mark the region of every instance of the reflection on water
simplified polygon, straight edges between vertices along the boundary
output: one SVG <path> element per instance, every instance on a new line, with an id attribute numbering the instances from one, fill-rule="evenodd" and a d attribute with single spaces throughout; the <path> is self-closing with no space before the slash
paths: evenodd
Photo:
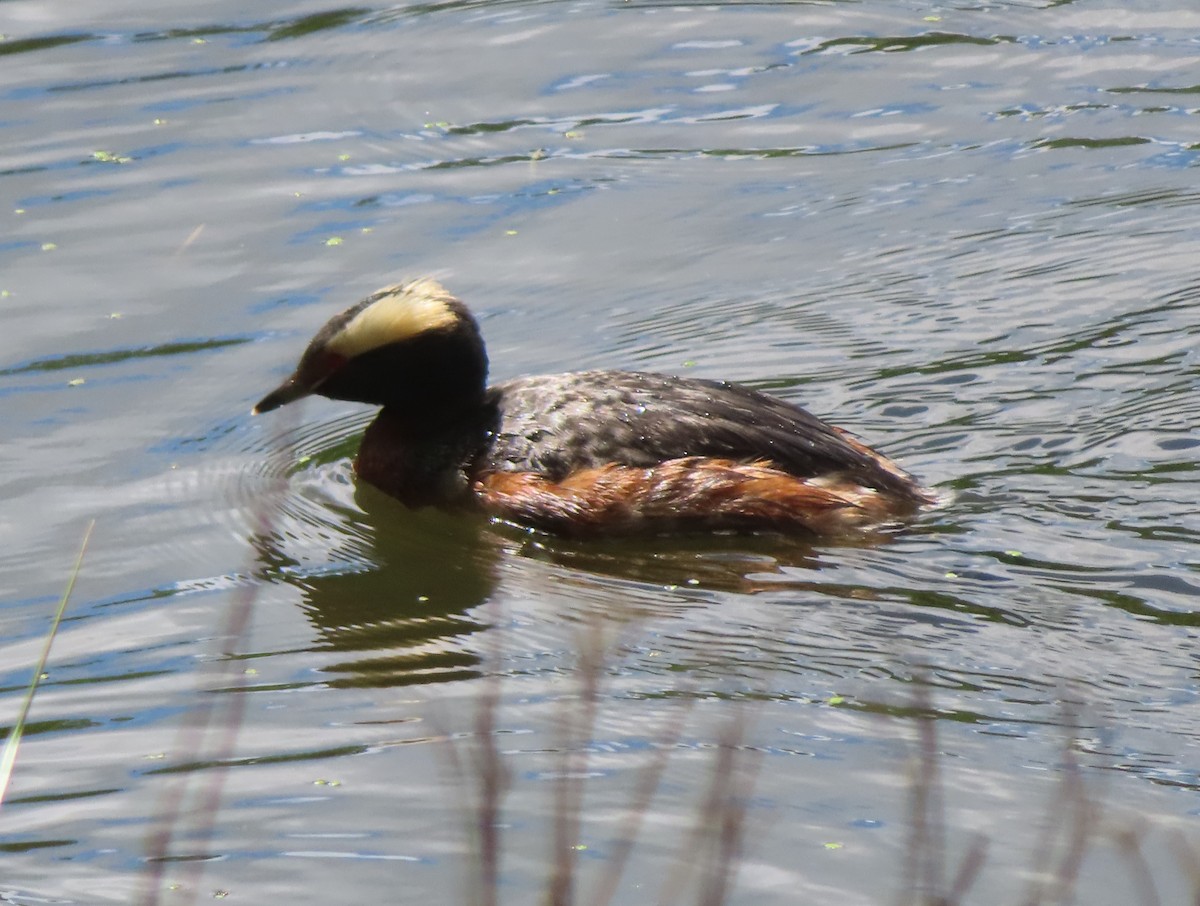
<path id="1" fill-rule="evenodd" d="M 496 547 L 488 544 L 481 523 L 434 512 L 385 512 L 373 521 L 368 561 L 360 570 L 328 574 L 300 575 L 290 579 L 301 591 L 304 610 L 316 631 L 313 648 L 354 657 L 325 666 L 331 685 L 397 685 L 466 679 L 478 675 L 480 660 L 472 636 L 487 627 L 473 614 L 487 599 L 494 587 Z M 359 489 L 358 502 L 390 505 L 369 488 Z"/>
<path id="2" fill-rule="evenodd" d="M 781 536 L 709 536 L 607 539 L 586 543 L 490 522 L 478 516 L 427 509 L 412 512 L 364 483 L 354 487 L 352 506 L 344 498 L 344 460 L 331 472 L 318 464 L 357 442 L 356 434 L 308 457 L 313 471 L 293 475 L 294 492 L 287 497 L 270 535 L 255 542 L 262 572 L 295 587 L 315 632 L 312 650 L 365 656 L 326 664 L 330 685 L 388 686 L 466 679 L 479 674 L 481 644 L 473 638 L 497 618 L 483 606 L 495 597 L 505 577 L 534 585 L 541 581 L 574 582 L 580 573 L 609 590 L 624 589 L 629 598 L 619 615 L 648 617 L 671 612 L 655 606 L 660 591 L 668 601 L 675 594 L 817 588 L 801 576 L 818 565 L 809 541 Z M 523 570 L 539 571 L 538 563 L 553 569 L 539 580 L 522 575 Z M 324 499 L 324 508 L 311 507 L 311 501 Z M 884 536 L 859 543 L 886 543 Z"/>
<path id="3" fill-rule="evenodd" d="M 785 569 L 811 569 L 817 567 L 811 543 L 808 539 L 763 534 L 754 536 L 721 534 L 700 536 L 598 539 L 593 542 L 577 542 L 530 533 L 509 553 L 546 562 L 568 570 L 576 570 L 625 582 L 659 587 L 670 591 L 682 588 L 749 593 L 776 586 L 773 582 L 786 583 Z M 521 530 L 514 528 L 509 531 L 515 536 Z"/>
<path id="4" fill-rule="evenodd" d="M 203 880 L 247 901 L 416 899 L 445 903 L 467 851 L 433 739 L 473 733 L 473 701 L 499 675 L 504 689 L 496 733 L 506 766 L 536 794 L 555 776 L 561 709 L 575 706 L 580 641 L 599 620 L 618 639 L 604 668 L 603 717 L 589 742 L 588 822 L 576 843 L 603 865 L 624 791 L 678 696 L 694 701 L 696 726 L 673 752 L 644 863 L 647 882 L 665 871 L 657 830 L 687 827 L 717 719 L 739 700 L 761 703 L 751 744 L 766 754 L 754 806 L 776 832 L 755 843 L 739 902 L 890 902 L 902 838 L 903 737 L 913 681 L 928 680 L 949 764 L 952 829 L 995 831 L 982 902 L 1009 902 L 1028 865 L 1011 855 L 1062 770 L 1064 702 L 1079 704 L 1076 756 L 1118 808 L 1190 826 L 1199 810 L 1197 421 L 1198 303 L 1196 10 L 1180 3 L 1126 10 L 1050 0 L 943 9 L 906 2 L 691 3 L 487 0 L 322 10 L 289 0 L 254 7 L 117 0 L 99 7 L 0 3 L 0 55 L 12 63 L 4 86 L 0 402 L 7 443 L 0 447 L 3 703 L 15 706 L 82 525 L 96 516 L 97 532 L 38 701 L 6 815 L 5 899 L 130 903 L 145 853 L 129 829 L 151 822 L 171 770 L 211 777 L 210 753 L 174 752 L 175 728 L 212 696 L 235 697 L 243 711 Z M 369 412 L 318 401 L 269 420 L 245 415 L 325 317 L 394 277 L 437 273 L 481 315 L 496 377 L 590 367 L 625 367 L 739 380 L 781 395 L 866 438 L 945 494 L 945 504 L 897 533 L 852 544 L 735 536 L 570 542 L 462 516 L 407 511 L 355 483 L 348 465 Z M 520 793 L 509 800 L 505 897 L 527 903 L 540 888 L 542 799 Z M 1090 904 L 1137 900 L 1104 863 L 1082 872 Z M 249 586 L 258 596 L 244 636 L 223 638 L 229 608 Z M 245 679 L 210 689 L 205 664 L 218 661 Z"/>

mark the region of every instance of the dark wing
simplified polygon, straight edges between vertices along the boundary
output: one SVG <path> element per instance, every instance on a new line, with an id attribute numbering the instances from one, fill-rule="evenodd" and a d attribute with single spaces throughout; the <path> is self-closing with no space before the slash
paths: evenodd
<path id="1" fill-rule="evenodd" d="M 718 457 L 744 461 L 764 460 L 799 478 L 837 474 L 869 486 L 910 496 L 920 495 L 913 480 L 890 461 L 798 407 L 756 391 L 728 383 L 631 372 L 596 371 L 520 379 L 494 387 L 490 392 L 496 411 L 495 427 L 486 456 L 488 469 L 504 471 L 536 471 L 557 480 L 578 469 L 599 467 L 607 463 L 643 467 L 686 456 Z"/>

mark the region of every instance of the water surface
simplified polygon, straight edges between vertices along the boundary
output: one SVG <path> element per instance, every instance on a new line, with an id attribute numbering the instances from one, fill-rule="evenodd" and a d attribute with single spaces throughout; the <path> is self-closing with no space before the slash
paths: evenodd
<path id="1" fill-rule="evenodd" d="M 1191 895 L 1171 834 L 1198 840 L 1197 451 L 1197 47 L 1200 13 L 1172 3 L 844 3 L 472 2 L 331 8 L 296 2 L 167 9 L 140 2 L 70 9 L 16 0 L 0 5 L 4 231 L 0 244 L 0 406 L 8 433 L 0 479 L 3 701 L 13 716 L 87 520 L 98 525 L 3 812 L 6 901 L 91 903 L 231 895 L 247 902 L 462 902 L 472 835 L 445 736 L 469 756 L 479 700 L 499 696 L 492 738 L 513 781 L 502 817 L 502 902 L 537 899 L 551 871 L 555 788 L 564 749 L 586 751 L 583 822 L 573 835 L 585 894 L 610 868 L 622 816 L 660 746 L 671 752 L 619 896 L 652 897 L 689 843 L 727 721 L 741 714 L 740 751 L 757 772 L 734 903 L 892 902 L 905 884 L 916 709 L 933 708 L 952 857 L 978 832 L 991 839 L 975 902 L 1015 901 L 1039 864 L 1037 826 L 1076 775 L 1106 808 L 1079 882 L 1081 902 L 1124 904 L 1139 897 L 1130 849 L 1109 831 L 1136 828 L 1165 903 Z M 621 367 L 737 379 L 800 403 L 884 448 L 943 494 L 946 504 L 884 542 L 838 544 L 767 538 L 570 544 L 438 513 L 408 513 L 353 480 L 348 464 L 369 411 L 318 399 L 261 419 L 247 415 L 327 317 L 383 283 L 431 272 L 481 316 L 497 378 L 566 368 Z M 593 726 L 570 739 L 561 728 L 582 711 L 579 664 L 598 637 L 605 652 Z M 177 810 L 170 862 L 156 863 L 156 827 Z"/>

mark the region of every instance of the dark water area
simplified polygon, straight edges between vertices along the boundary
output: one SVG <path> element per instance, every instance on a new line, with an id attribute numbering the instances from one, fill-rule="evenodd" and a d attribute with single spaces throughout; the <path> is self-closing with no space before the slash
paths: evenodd
<path id="1" fill-rule="evenodd" d="M 166 901 L 467 902 L 473 827 L 447 736 L 469 757 L 479 701 L 498 696 L 491 739 L 512 781 L 501 817 L 501 903 L 540 900 L 554 859 L 554 790 L 568 749 L 585 781 L 581 824 L 571 837 L 585 895 L 606 875 L 637 783 L 663 746 L 670 753 L 617 896 L 629 903 L 654 898 L 676 864 L 694 882 L 705 859 L 689 843 L 728 721 L 744 720 L 737 746 L 757 772 L 733 903 L 893 903 L 904 888 L 919 710 L 933 711 L 951 865 L 979 834 L 991 841 L 970 902 L 1016 902 L 1062 844 L 1038 835 L 1066 785 L 1079 779 L 1102 806 L 1078 880 L 1080 903 L 1141 903 L 1131 833 L 1167 904 L 1196 896 L 1178 841 L 1200 848 L 1200 513 L 1196 501 L 1200 234 L 1200 13 L 1182 2 L 847 3 L 467 2 L 330 8 L 309 2 L 68 5 L 0 2 L 0 398 L 0 727 L 10 729 L 88 520 L 97 526 L 0 815 L 0 900 L 20 904 Z M 859 542 L 723 537 L 570 543 L 452 514 L 408 512 L 353 478 L 349 464 L 370 411 L 318 399 L 255 419 L 248 409 L 281 379 L 318 325 L 379 285 L 433 273 L 479 314 L 496 377 L 609 366 L 739 380 L 791 400 L 877 444 L 938 491 L 943 503 L 900 533 Z M 578 668 L 603 648 L 595 721 L 572 741 L 562 728 L 587 709 Z M 162 862 L 155 831 L 175 811 L 175 836 Z"/>

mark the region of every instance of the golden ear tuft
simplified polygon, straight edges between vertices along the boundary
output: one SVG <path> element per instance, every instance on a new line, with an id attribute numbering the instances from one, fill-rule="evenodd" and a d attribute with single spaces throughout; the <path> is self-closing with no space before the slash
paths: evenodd
<path id="1" fill-rule="evenodd" d="M 451 304 L 455 299 L 441 284 L 431 278 L 423 278 L 381 289 L 370 296 L 363 308 L 348 321 L 328 342 L 327 348 L 347 358 L 352 358 L 382 346 L 412 338 L 424 333 L 452 326 L 460 317 Z"/>

